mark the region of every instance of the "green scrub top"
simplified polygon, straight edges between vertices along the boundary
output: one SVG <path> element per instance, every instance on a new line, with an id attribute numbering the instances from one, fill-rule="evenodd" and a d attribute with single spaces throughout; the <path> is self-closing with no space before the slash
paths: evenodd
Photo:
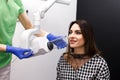
<path id="1" fill-rule="evenodd" d="M 12 41 L 13 35 L 14 34 L 16 25 L 17 19 L 19 15 L 20 14 L 24 12 L 24 10 L 21 0 L 7 0 L 9 1 L 5 0 L 0 0 L 0 44 L 12 45 Z M 10 64 L 12 58 L 12 54 L 8 54 L 5 52 L 0 51 L 0 68 L 4 67 L 9 64 Z"/>

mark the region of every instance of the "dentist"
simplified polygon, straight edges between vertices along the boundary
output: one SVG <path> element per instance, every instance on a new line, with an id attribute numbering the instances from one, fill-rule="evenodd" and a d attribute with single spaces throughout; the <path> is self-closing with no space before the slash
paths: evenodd
<path id="1" fill-rule="evenodd" d="M 17 19 L 19 19 L 19 20 L 26 30 L 29 29 L 33 28 L 33 26 L 29 19 L 28 18 L 24 10 L 23 5 L 21 1 L 22 0 L 0 0 L 0 80 L 10 80 L 10 66 L 11 68 L 10 64 L 12 59 L 12 54 L 16 55 L 19 59 L 29 58 L 29 57 L 33 56 L 33 51 L 30 49 L 26 49 L 12 46 L 12 40 L 15 30 Z M 66 47 L 66 42 L 62 39 L 54 43 L 58 48 L 59 49 Z M 47 38 L 49 41 L 59 38 L 59 36 L 54 36 L 53 34 L 49 33 L 47 36 Z M 36 36 L 44 36 L 46 33 L 46 31 L 41 30 L 41 33 Z M 24 53 L 28 52 L 27 53 L 27 54 Z"/>

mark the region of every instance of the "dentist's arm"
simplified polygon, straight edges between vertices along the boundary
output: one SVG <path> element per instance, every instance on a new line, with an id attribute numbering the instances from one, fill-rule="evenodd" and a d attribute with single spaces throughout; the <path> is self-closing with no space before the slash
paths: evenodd
<path id="1" fill-rule="evenodd" d="M 19 20 L 24 27 L 26 29 L 30 29 L 34 28 L 34 27 L 26 13 L 25 12 L 19 15 Z M 41 37 L 46 36 L 44 35 L 48 32 L 44 31 L 46 30 L 40 29 L 40 33 L 36 34 L 36 36 Z"/>
<path id="2" fill-rule="evenodd" d="M 29 29 L 34 27 L 33 26 L 29 18 L 25 12 L 24 12 L 20 14 L 18 18 L 19 18 L 19 20 L 25 29 Z"/>
<path id="3" fill-rule="evenodd" d="M 31 57 L 33 54 L 33 52 L 29 49 L 25 49 L 11 46 L 2 44 L 0 44 L 0 51 L 4 51 L 8 53 L 11 53 L 15 55 L 20 59 Z M 26 53 L 28 54 L 25 54 Z"/>
<path id="4" fill-rule="evenodd" d="M 6 51 L 6 45 L 2 44 L 0 44 L 0 51 Z"/>

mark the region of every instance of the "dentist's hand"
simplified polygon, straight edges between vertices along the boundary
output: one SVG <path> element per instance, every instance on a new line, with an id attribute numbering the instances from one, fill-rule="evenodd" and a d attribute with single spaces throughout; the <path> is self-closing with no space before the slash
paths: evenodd
<path id="1" fill-rule="evenodd" d="M 19 59 L 28 58 L 32 56 L 33 56 L 33 51 L 29 50 L 31 49 L 26 49 L 15 47 L 14 47 L 7 45 L 6 48 L 6 52 L 12 53 L 12 54 L 16 55 Z"/>
<path id="2" fill-rule="evenodd" d="M 65 48 L 67 45 L 68 44 L 64 41 L 62 36 L 56 36 L 50 33 L 47 35 L 47 39 L 52 42 L 53 40 L 53 42 L 57 47 L 59 49 Z M 57 39 L 58 39 L 58 40 L 57 41 Z M 55 41 L 54 42 L 54 40 L 55 40 Z"/>

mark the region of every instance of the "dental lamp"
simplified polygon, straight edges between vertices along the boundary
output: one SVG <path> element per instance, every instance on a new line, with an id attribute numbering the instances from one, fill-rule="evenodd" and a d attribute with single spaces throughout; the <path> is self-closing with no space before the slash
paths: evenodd
<path id="1" fill-rule="evenodd" d="M 45 14 L 55 3 L 59 3 L 67 5 L 69 5 L 71 0 L 43 0 L 47 2 L 46 3 L 44 7 L 40 10 L 37 11 L 33 13 L 33 22 L 34 28 L 32 29 L 28 29 L 24 31 L 23 32 L 21 35 L 20 42 L 21 40 L 21 44 L 20 47 L 25 48 L 31 48 L 33 51 L 35 56 L 36 56 L 48 53 L 49 52 L 53 49 L 54 49 L 54 47 L 53 43 L 49 42 L 49 41 L 46 36 L 49 34 L 47 32 L 44 37 L 38 37 L 34 35 L 40 33 L 40 19 L 43 19 L 45 15 Z"/>

